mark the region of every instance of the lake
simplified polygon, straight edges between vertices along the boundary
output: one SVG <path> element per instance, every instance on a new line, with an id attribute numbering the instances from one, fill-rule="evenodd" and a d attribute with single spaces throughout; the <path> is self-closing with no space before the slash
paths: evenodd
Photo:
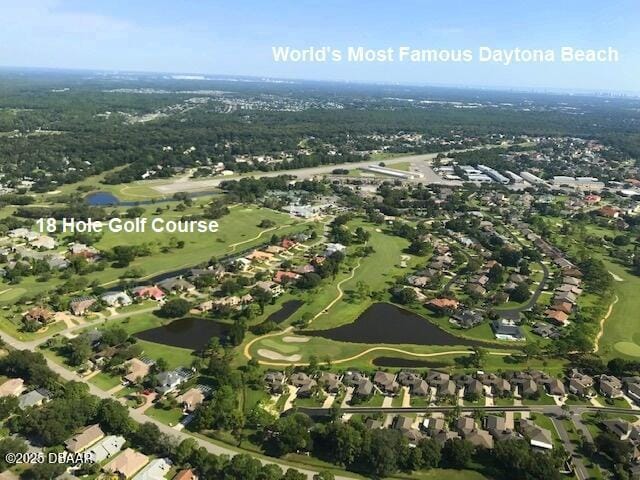
<path id="1" fill-rule="evenodd" d="M 198 350 L 202 349 L 208 345 L 210 338 L 215 336 L 220 337 L 225 337 L 228 331 L 227 326 L 217 322 L 200 318 L 187 317 L 175 320 L 168 324 L 139 332 L 133 335 L 138 339 L 171 346 Z"/>
<path id="2" fill-rule="evenodd" d="M 88 205 L 95 206 L 103 206 L 118 205 L 120 202 L 116 196 L 109 192 L 95 192 L 90 194 L 85 197 L 85 201 Z"/>
<path id="3" fill-rule="evenodd" d="M 275 312 L 271 314 L 266 318 L 265 323 L 270 321 L 278 324 L 286 320 L 302 306 L 304 302 L 300 300 L 290 300 L 283 303 L 280 309 Z"/>
<path id="4" fill-rule="evenodd" d="M 430 322 L 425 318 L 390 303 L 376 303 L 369 307 L 352 323 L 326 330 L 306 331 L 299 332 L 306 336 L 317 336 L 337 341 L 354 343 L 379 344 L 406 344 L 451 346 L 456 345 L 473 346 L 482 345 L 482 342 L 465 339 L 455 336 L 441 329 Z"/>

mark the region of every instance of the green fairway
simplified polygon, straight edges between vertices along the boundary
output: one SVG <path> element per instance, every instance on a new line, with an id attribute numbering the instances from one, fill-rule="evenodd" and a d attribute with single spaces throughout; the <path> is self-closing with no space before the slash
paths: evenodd
<path id="1" fill-rule="evenodd" d="M 637 314 L 640 310 L 640 277 L 631 274 L 615 263 L 605 260 L 606 267 L 623 281 L 613 281 L 614 294 L 618 300 L 613 307 L 610 317 L 605 321 L 603 334 L 600 339 L 598 353 L 607 359 L 617 356 L 623 356 L 627 358 L 636 359 L 640 358 L 640 318 Z"/>

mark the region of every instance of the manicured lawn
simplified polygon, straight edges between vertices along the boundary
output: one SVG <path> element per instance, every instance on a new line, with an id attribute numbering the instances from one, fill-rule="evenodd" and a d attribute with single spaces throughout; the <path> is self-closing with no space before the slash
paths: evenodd
<path id="1" fill-rule="evenodd" d="M 172 426 L 177 424 L 183 416 L 182 410 L 179 408 L 174 408 L 166 410 L 161 408 L 157 408 L 156 406 L 152 406 L 152 407 L 146 410 L 145 413 L 146 415 L 159 421 L 165 424 Z"/>
<path id="2" fill-rule="evenodd" d="M 104 372 L 101 372 L 88 380 L 102 390 L 107 391 L 121 383 L 121 378 Z"/>
<path id="3" fill-rule="evenodd" d="M 511 406 L 514 404 L 513 399 L 514 398 L 506 397 L 507 398 L 499 397 L 493 397 L 494 405 L 499 406 Z"/>
<path id="4" fill-rule="evenodd" d="M 544 428 L 550 431 L 555 442 L 559 440 L 559 436 L 557 431 L 550 418 L 542 414 L 532 414 L 531 417 L 535 417 L 534 421 L 539 427 Z"/>
<path id="5" fill-rule="evenodd" d="M 538 399 L 523 399 L 522 403 L 524 404 L 522 405 L 555 405 L 555 402 L 553 398 L 543 393 L 541 393 Z"/>
<path id="6" fill-rule="evenodd" d="M 191 350 L 187 349 L 169 346 L 146 341 L 139 340 L 138 342 L 143 348 L 143 355 L 155 360 L 162 358 L 166 360 L 169 368 L 186 367 L 190 367 L 194 357 Z"/>
<path id="7" fill-rule="evenodd" d="M 614 305 L 611 315 L 606 321 L 603 335 L 600 340 L 598 353 L 608 359 L 616 356 L 620 356 L 635 360 L 640 359 L 640 322 L 629 320 L 637 318 L 637 313 L 640 309 L 640 296 L 636 293 L 640 292 L 640 277 L 630 274 L 623 268 L 612 262 L 605 261 L 607 268 L 621 278 L 623 282 L 613 281 L 614 295 L 618 297 L 618 302 Z"/>
<path id="8" fill-rule="evenodd" d="M 252 389 L 248 387 L 244 387 L 243 392 L 243 402 L 244 412 L 246 413 L 250 411 L 259 403 L 265 401 L 270 397 L 263 389 L 258 390 Z"/>
<path id="9" fill-rule="evenodd" d="M 15 338 L 22 341 L 28 341 L 35 340 L 53 335 L 65 329 L 66 327 L 65 323 L 61 321 L 56 322 L 49 325 L 44 329 L 37 332 L 24 332 L 19 330 L 21 325 L 17 324 L 5 317 L 0 312 L 0 329 L 8 333 Z"/>

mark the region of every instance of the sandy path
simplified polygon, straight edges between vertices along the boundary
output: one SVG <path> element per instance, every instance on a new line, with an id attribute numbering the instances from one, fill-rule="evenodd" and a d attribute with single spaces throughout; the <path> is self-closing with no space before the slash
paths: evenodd
<path id="1" fill-rule="evenodd" d="M 604 326 L 606 321 L 610 316 L 613 310 L 614 305 L 619 301 L 617 294 L 615 298 L 610 305 L 606 315 L 601 319 L 598 332 L 595 338 L 594 345 L 594 353 L 598 352 L 599 348 L 599 342 L 604 332 Z"/>
<path id="2" fill-rule="evenodd" d="M 341 287 L 346 282 L 354 278 L 356 270 L 360 267 L 361 263 L 361 258 L 358 258 L 358 263 L 353 269 L 349 277 L 346 278 L 336 284 L 336 289 L 337 287 L 338 294 L 335 299 L 330 302 L 327 306 L 313 317 L 309 323 L 310 323 L 317 318 L 322 315 L 328 313 L 328 310 L 339 301 L 343 297 L 344 293 Z"/>

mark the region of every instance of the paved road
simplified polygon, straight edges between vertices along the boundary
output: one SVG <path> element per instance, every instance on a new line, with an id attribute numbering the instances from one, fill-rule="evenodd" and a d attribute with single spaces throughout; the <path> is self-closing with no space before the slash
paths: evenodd
<path id="1" fill-rule="evenodd" d="M 584 465 L 583 459 L 579 455 L 576 455 L 577 447 L 571 441 L 562 421 L 557 418 L 551 417 L 552 422 L 557 431 L 559 436 L 567 451 L 572 457 L 573 464 L 575 468 L 575 473 L 578 479 L 579 480 L 585 480 L 589 478 L 589 474 Z"/>
<path id="2" fill-rule="evenodd" d="M 519 320 L 521 312 L 529 310 L 536 304 L 548 281 L 550 273 L 548 267 L 544 263 L 540 262 L 543 272 L 543 277 L 535 291 L 527 303 L 518 307 L 500 310 L 496 310 L 496 311 L 500 317 L 513 320 Z"/>

